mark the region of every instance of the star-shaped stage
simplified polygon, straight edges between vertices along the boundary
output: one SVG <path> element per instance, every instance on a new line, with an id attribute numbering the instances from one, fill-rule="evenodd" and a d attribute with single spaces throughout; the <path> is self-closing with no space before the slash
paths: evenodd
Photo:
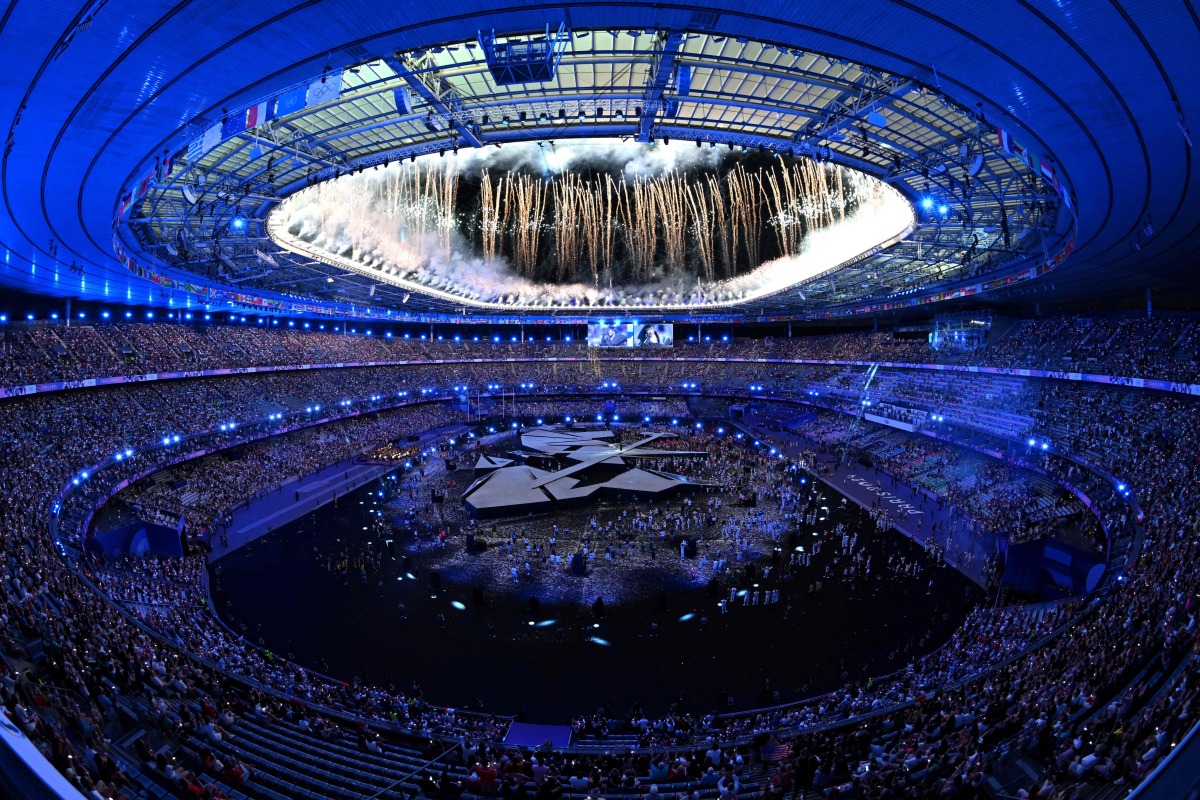
<path id="1" fill-rule="evenodd" d="M 705 451 L 682 451 L 649 447 L 653 442 L 674 437 L 669 433 L 655 433 L 625 447 L 612 441 L 613 431 L 566 428 L 539 428 L 521 434 L 521 448 L 510 453 L 509 457 L 481 456 L 476 465 L 477 480 L 464 492 L 463 503 L 474 518 L 491 519 L 577 507 L 603 496 L 637 499 L 670 497 L 682 490 L 704 488 L 709 485 L 677 474 L 633 465 L 637 460 L 664 458 L 708 458 Z"/>

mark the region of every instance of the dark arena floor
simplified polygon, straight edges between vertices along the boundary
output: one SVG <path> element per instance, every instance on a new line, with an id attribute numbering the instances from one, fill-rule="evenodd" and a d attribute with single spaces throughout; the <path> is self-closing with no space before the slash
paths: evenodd
<path id="1" fill-rule="evenodd" d="M 983 595 L 976 585 L 895 531 L 878 532 L 869 514 L 820 483 L 820 490 L 793 479 L 812 515 L 792 520 L 778 538 L 750 539 L 740 561 L 712 579 L 699 560 L 722 550 L 721 525 L 755 511 L 726 505 L 701 533 L 698 558 L 680 559 L 677 534 L 668 535 L 652 557 L 636 540 L 612 560 L 600 555 L 584 577 L 546 567 L 524 576 L 523 558 L 510 558 L 499 542 L 535 545 L 551 525 L 559 525 L 561 550 L 578 548 L 577 531 L 650 508 L 648 503 L 612 502 L 547 516 L 479 524 L 476 536 L 492 543 L 484 552 L 467 552 L 453 493 L 437 511 L 448 523 L 413 532 L 408 500 L 435 485 L 460 490 L 471 480 L 468 468 L 447 477 L 440 462 L 428 461 L 424 478 L 402 468 L 221 558 L 211 568 L 216 606 L 230 626 L 273 650 L 337 677 L 407 687 L 416 683 L 432 703 L 523 715 L 532 722 L 558 723 L 608 704 L 618 715 L 639 706 L 648 713 L 734 711 L 792 701 L 834 689 L 847 680 L 884 674 L 941 645 Z M 809 565 L 791 566 L 789 555 L 802 547 L 813 556 Z M 849 555 L 841 553 L 842 532 L 859 534 Z M 680 508 L 683 499 L 664 501 L 667 510 Z M 510 563 L 518 563 L 518 581 L 512 580 Z M 453 531 L 440 543 L 439 530 Z M 779 602 L 764 602 L 776 590 Z M 844 574 L 856 564 L 857 577 Z"/>

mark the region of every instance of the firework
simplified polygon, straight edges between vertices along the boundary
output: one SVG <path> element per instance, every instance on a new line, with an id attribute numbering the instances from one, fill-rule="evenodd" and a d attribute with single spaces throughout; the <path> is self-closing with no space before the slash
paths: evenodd
<path id="1" fill-rule="evenodd" d="M 319 184 L 286 203 L 289 234 L 340 259 L 400 281 L 488 303 L 585 307 L 677 305 L 735 302 L 786 286 L 820 270 L 813 261 L 832 266 L 856 254 L 855 246 L 882 240 L 857 211 L 886 215 L 885 236 L 894 236 L 912 221 L 911 208 L 894 192 L 868 176 L 804 159 L 754 164 L 727 162 L 727 168 L 690 169 L 654 151 L 662 169 L 588 169 L 586 160 L 575 156 L 570 169 L 557 167 L 566 155 L 546 162 L 540 149 L 533 158 L 512 157 L 506 148 L 503 157 L 419 160 Z"/>

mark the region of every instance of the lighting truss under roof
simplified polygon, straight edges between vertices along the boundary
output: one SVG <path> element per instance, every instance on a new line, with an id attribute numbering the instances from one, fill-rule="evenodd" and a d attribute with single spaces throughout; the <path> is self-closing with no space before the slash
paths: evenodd
<path id="1" fill-rule="evenodd" d="M 270 296 L 367 308 L 382 315 L 461 315 L 466 310 L 445 298 L 413 293 L 278 247 L 266 234 L 265 217 L 281 199 L 315 182 L 417 155 L 474 146 L 499 147 L 511 141 L 606 136 L 756 148 L 842 163 L 873 174 L 901 190 L 922 213 L 913 234 L 836 272 L 748 307 L 726 311 L 728 318 L 804 318 L 921 295 L 954 296 L 955 288 L 1018 274 L 1069 244 L 1074 225 L 1065 187 L 1053 187 L 1024 160 L 1000 146 L 996 125 L 933 88 L 932 74 L 896 75 L 820 53 L 711 32 L 621 29 L 566 32 L 553 81 L 498 84 L 478 41 L 454 42 L 362 60 L 311 78 L 341 88 L 323 102 L 309 103 L 229 136 L 189 161 L 183 149 L 172 158 L 178 166 L 136 201 L 118 232 L 128 253 L 166 274 Z M 304 88 L 281 87 L 266 102 Z"/>

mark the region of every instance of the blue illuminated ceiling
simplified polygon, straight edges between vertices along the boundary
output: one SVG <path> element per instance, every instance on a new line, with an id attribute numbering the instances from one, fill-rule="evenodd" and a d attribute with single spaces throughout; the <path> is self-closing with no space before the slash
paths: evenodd
<path id="1" fill-rule="evenodd" d="M 854 4 L 692 2 L 685 4 L 382 4 L 348 0 L 321 2 L 137 2 L 102 0 L 87 5 L 25 0 L 9 4 L 0 20 L 0 109 L 9 121 L 0 182 L 0 281 L 10 287 L 46 294 L 179 307 L 200 302 L 183 289 L 164 290 L 127 270 L 114 255 L 114 214 L 119 198 L 154 168 L 154 156 L 175 155 L 176 166 L 121 221 L 122 250 L 153 272 L 255 295 L 406 313 L 454 313 L 454 308 L 397 294 L 323 265 L 285 262 L 257 237 L 257 216 L 311 178 L 446 144 L 603 134 L 746 142 L 819 153 L 894 179 L 915 198 L 931 190 L 960 203 L 944 176 L 960 176 L 982 155 L 969 223 L 924 226 L 911 240 L 835 282 L 743 314 L 799 317 L 886 300 L 905 288 L 928 293 L 978 280 L 952 265 L 971 232 L 995 230 L 1001 204 L 1021 227 L 1036 231 L 1033 263 L 1052 255 L 1071 236 L 1070 216 L 1061 208 L 1048 220 L 1025 205 L 1046 194 L 1024 164 L 998 148 L 995 127 L 1051 163 L 1078 211 L 1074 254 L 1047 276 L 990 292 L 995 299 L 1106 300 L 1152 287 L 1192 300 L 1198 291 L 1189 276 L 1200 218 L 1187 124 L 1200 116 L 1200 34 L 1191 6 L 1157 3 L 1014 2 L 916 4 L 878 0 Z M 207 128 L 255 103 L 332 74 L 347 78 L 342 97 L 292 115 L 256 132 L 235 135 L 190 165 L 177 156 Z M 476 43 L 481 31 L 505 34 L 559 29 L 571 35 L 552 82 L 497 86 Z M 1021 269 L 1020 255 L 996 246 L 995 274 Z M 210 195 L 188 204 L 182 186 L 196 187 L 201 173 Z M 248 221 L 213 245 L 214 232 L 228 229 L 235 215 Z M 193 255 L 182 264 L 177 244 L 183 227 Z M 396 111 L 397 88 L 405 88 L 411 114 Z M 526 124 L 494 117 L 527 110 Z M 681 93 L 679 66 L 686 66 L 691 91 Z"/>

